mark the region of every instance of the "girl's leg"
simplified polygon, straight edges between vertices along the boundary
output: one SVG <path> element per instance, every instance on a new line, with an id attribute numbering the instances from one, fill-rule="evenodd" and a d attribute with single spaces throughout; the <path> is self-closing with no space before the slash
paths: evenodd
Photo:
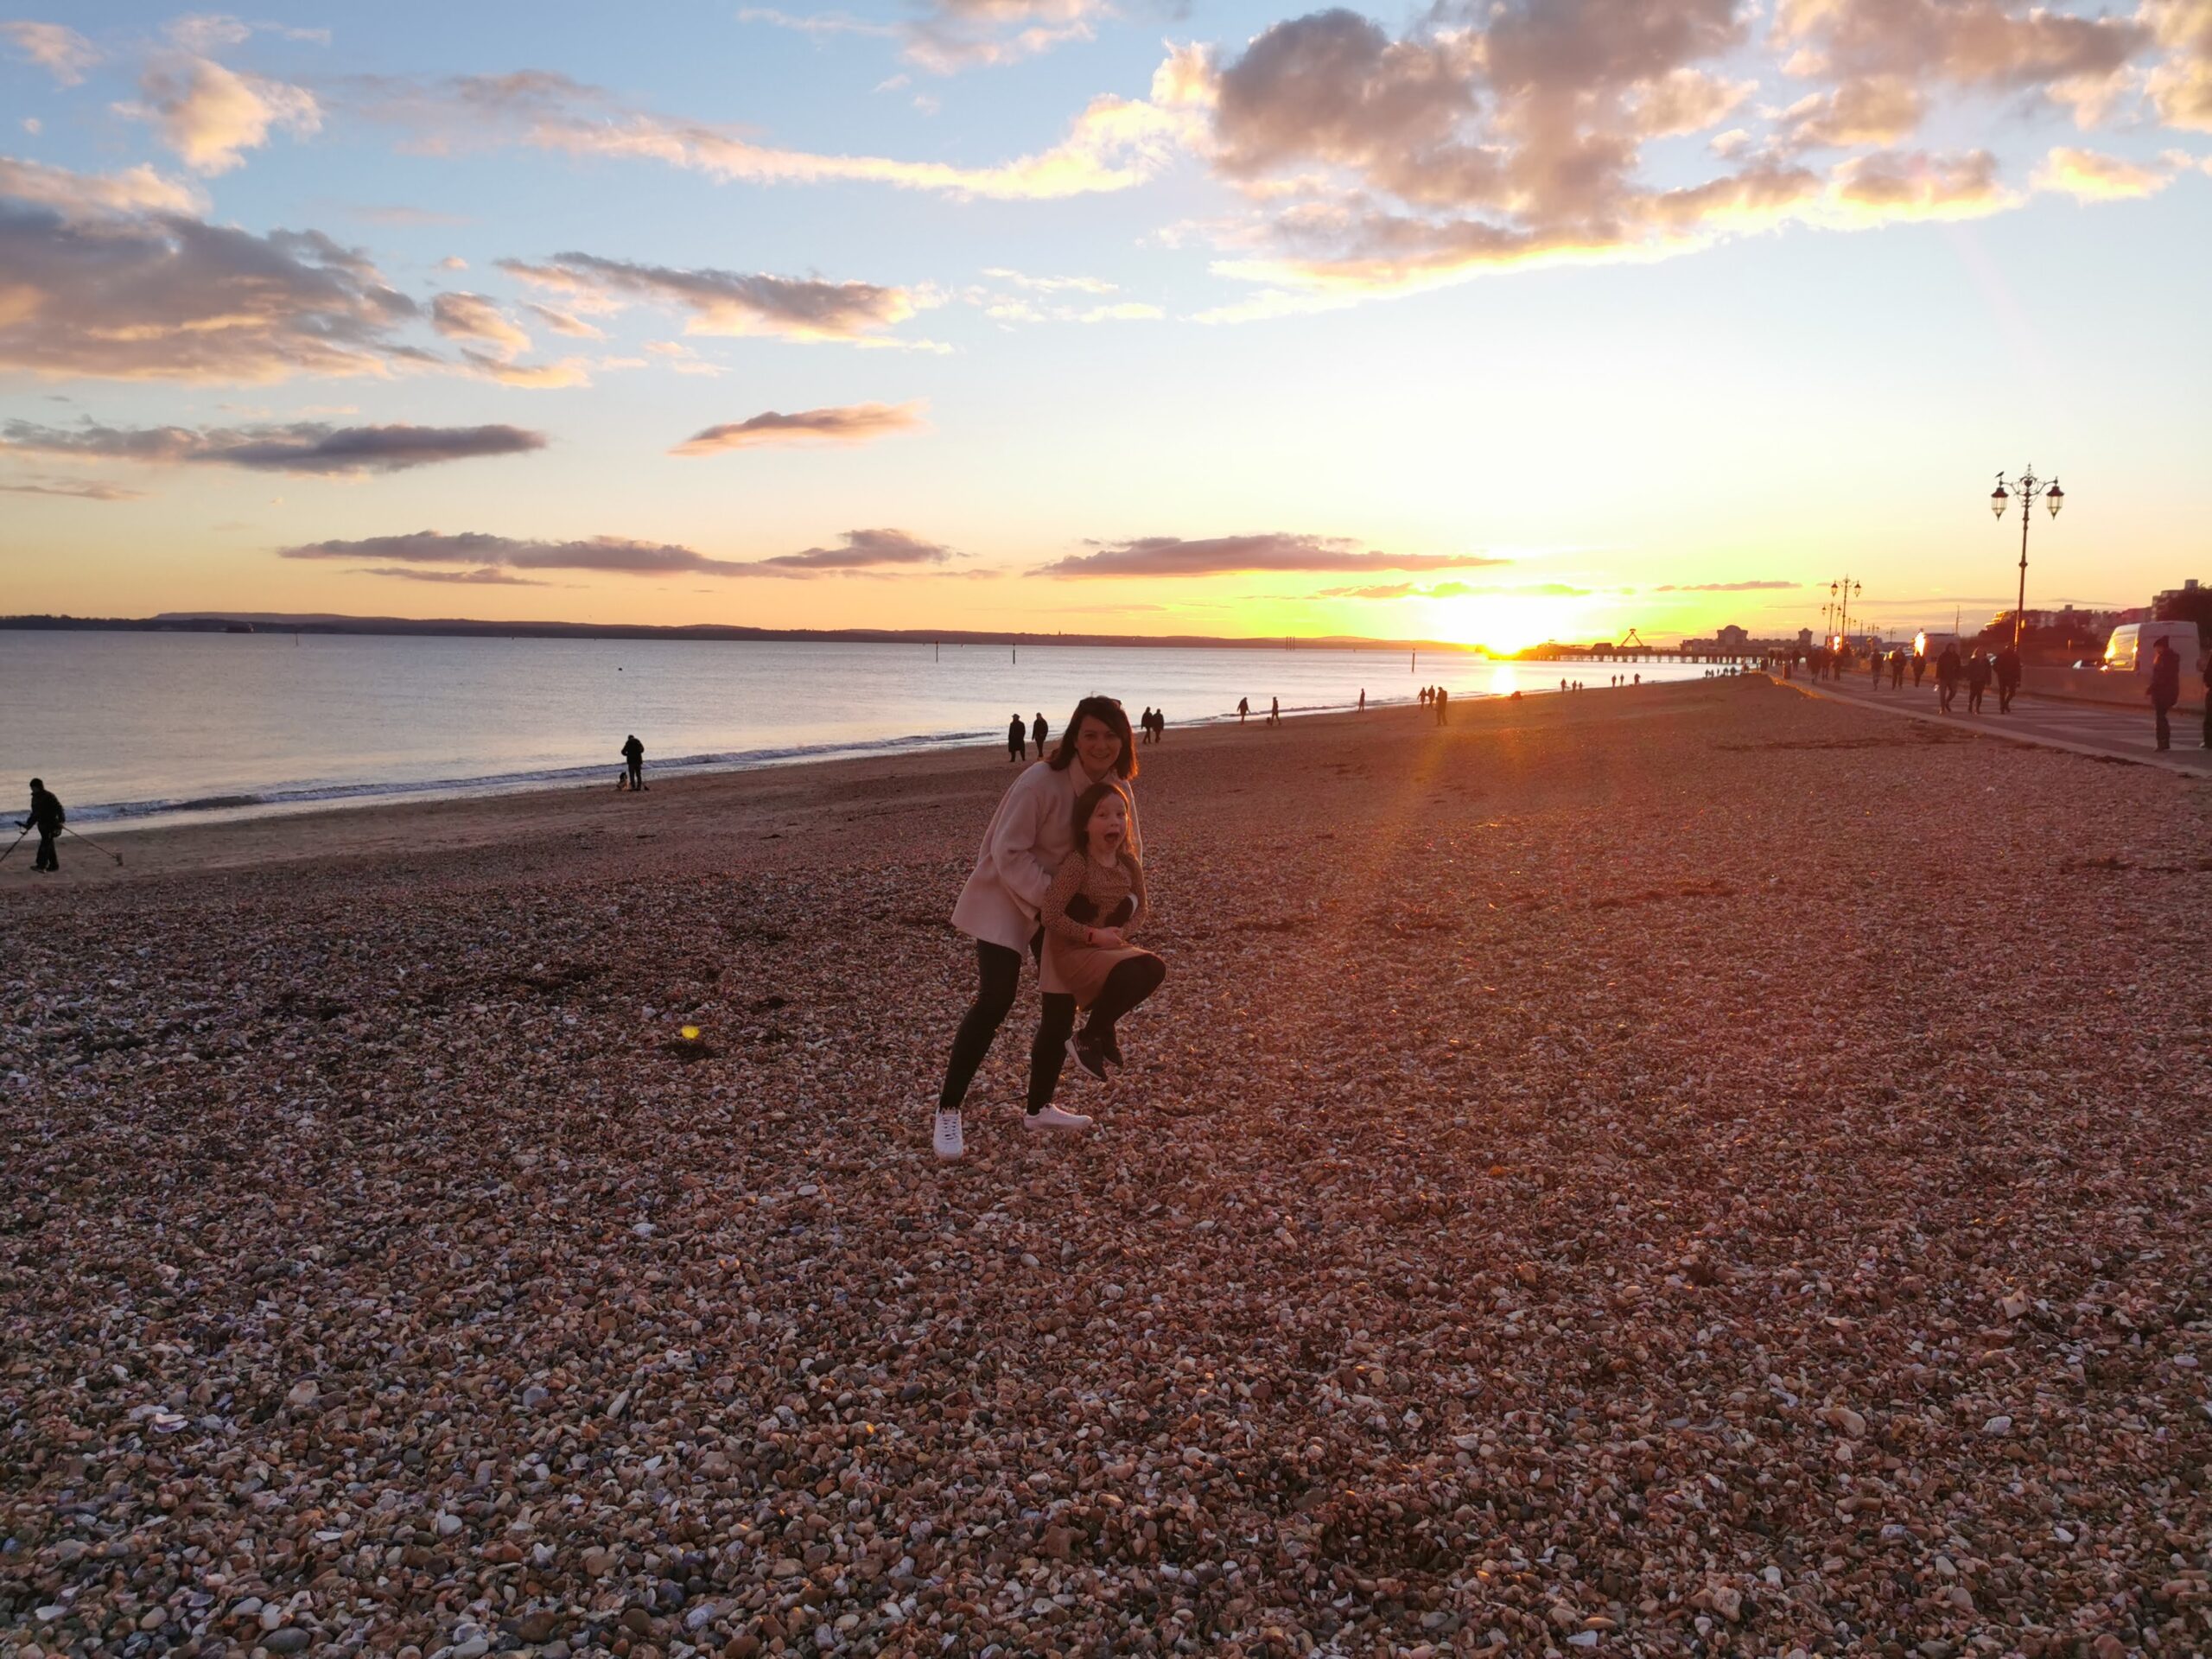
<path id="1" fill-rule="evenodd" d="M 998 1029 L 1011 1007 L 1018 988 L 1021 960 L 1019 952 L 996 944 L 977 941 L 978 992 L 957 1033 L 940 1096 L 938 1110 L 958 1110 L 973 1077 L 986 1055 Z"/>
<path id="2" fill-rule="evenodd" d="M 1066 1045 L 1074 1027 L 1076 1007 L 1073 995 L 1046 992 L 1042 996 L 1043 1009 L 1039 1029 L 1033 1043 L 1027 1110 L 1033 1116 L 1052 1103 L 1065 1062 Z"/>
<path id="3" fill-rule="evenodd" d="M 1116 1022 L 1146 1000 L 1164 981 L 1166 968 L 1161 958 L 1149 953 L 1122 961 L 1111 969 L 1097 1000 L 1092 1005 L 1084 1031 L 1084 1040 L 1109 1045 L 1113 1040 Z"/>

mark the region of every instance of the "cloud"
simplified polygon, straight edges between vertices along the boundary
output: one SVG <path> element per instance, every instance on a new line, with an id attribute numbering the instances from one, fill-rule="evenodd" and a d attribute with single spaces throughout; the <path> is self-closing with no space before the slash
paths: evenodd
<path id="1" fill-rule="evenodd" d="M 480 377 L 516 387 L 537 390 L 563 389 L 590 385 L 590 364 L 581 357 L 569 357 L 548 363 L 531 365 L 512 363 L 497 355 L 464 347 L 461 355 L 467 367 Z"/>
<path id="2" fill-rule="evenodd" d="M 827 574 L 882 572 L 941 564 L 955 556 L 950 550 L 893 528 L 848 531 L 837 544 L 761 560 L 716 560 L 683 546 L 608 537 L 566 541 L 517 539 L 478 532 L 448 534 L 430 531 L 353 540 L 329 540 L 280 548 L 279 557 L 298 560 L 361 560 L 379 562 L 388 567 L 457 567 L 470 572 L 564 569 L 652 577 L 692 574 L 726 577 L 766 576 L 802 578 Z M 467 580 L 486 581 L 497 579 L 472 574 Z"/>
<path id="3" fill-rule="evenodd" d="M 299 135 L 320 129 L 322 111 L 314 95 L 302 87 L 234 71 L 206 57 L 186 57 L 156 64 L 141 79 L 144 105 L 119 106 L 121 112 L 154 122 L 163 142 L 196 171 L 212 175 L 228 171 L 243 162 L 243 151 L 265 144 L 271 129 L 279 126 Z"/>
<path id="4" fill-rule="evenodd" d="M 1535 597 L 1586 597 L 1596 590 L 1560 582 L 1510 585 L 1474 585 L 1458 581 L 1423 585 L 1411 582 L 1325 589 L 1315 597 L 1370 600 L 1393 600 L 1408 598 L 1434 600 L 1475 596 Z"/>
<path id="5" fill-rule="evenodd" d="M 1101 279 L 1082 276 L 1037 276 L 1004 267 L 991 267 L 982 271 L 984 276 L 1023 289 L 1046 293 L 1070 292 L 1103 295 L 1118 291 L 1116 284 Z"/>
<path id="6" fill-rule="evenodd" d="M 86 71 L 99 62 L 103 55 L 84 35 L 61 24 L 25 20 L 0 22 L 0 39 L 5 39 L 16 55 L 46 70 L 60 86 L 70 87 L 83 84 Z"/>
<path id="7" fill-rule="evenodd" d="M 0 196 L 55 208 L 73 220 L 91 216 L 139 213 L 192 213 L 206 210 L 205 194 L 193 185 L 168 179 L 143 164 L 118 174 L 85 175 L 34 162 L 0 156 Z"/>
<path id="8" fill-rule="evenodd" d="M 1826 92 L 1810 95 L 1785 111 L 1783 143 L 1791 149 L 1896 144 L 1916 130 L 1927 111 L 1927 100 L 1918 87 L 1902 75 L 1875 75 L 1853 79 Z"/>
<path id="9" fill-rule="evenodd" d="M 524 577 L 489 567 L 467 570 L 447 570 L 397 567 L 369 567 L 353 569 L 346 574 L 421 582 L 474 585 L 505 585 L 544 587 L 554 585 L 541 580 Z"/>
<path id="10" fill-rule="evenodd" d="M 531 348 L 530 337 L 505 316 L 493 302 L 480 295 L 458 290 L 437 294 L 431 305 L 432 324 L 438 333 L 449 338 L 480 341 L 490 348 L 492 354 L 504 361 Z"/>
<path id="11" fill-rule="evenodd" d="M 1102 95 L 1079 112 L 1058 145 L 996 165 L 976 167 L 866 156 L 831 155 L 763 145 L 739 129 L 627 108 L 595 87 L 552 72 L 525 71 L 430 83 L 375 82 L 363 106 L 365 113 L 413 128 L 421 147 L 440 150 L 491 144 L 518 144 L 574 156 L 652 161 L 726 181 L 794 185 L 861 181 L 969 198 L 1044 200 L 1129 188 L 1158 175 L 1173 162 L 1193 127 L 1187 113 L 1159 103 Z"/>
<path id="12" fill-rule="evenodd" d="M 155 213 L 87 220 L 52 207 L 0 200 L 0 366 L 48 376 L 248 383 L 273 381 L 299 372 L 336 376 L 388 372 L 392 363 L 425 356 L 393 340 L 394 329 L 416 315 L 415 302 L 390 287 L 365 256 L 315 232 L 275 231 L 263 237 L 175 213 Z"/>
<path id="13" fill-rule="evenodd" d="M 2212 133 L 2212 0 L 2145 0 L 2143 13 L 2165 55 L 2150 74 L 2148 89 L 2154 108 L 2165 124 L 2190 130 Z"/>
<path id="14" fill-rule="evenodd" d="M 1657 593 L 1735 593 L 1794 589 L 1803 585 L 1798 582 L 1776 580 L 1751 581 L 1690 584 L 1669 584 L 1652 589 Z"/>
<path id="15" fill-rule="evenodd" d="M 524 309 L 535 315 L 552 332 L 569 337 L 598 340 L 607 339 L 604 331 L 566 311 L 532 302 L 523 302 Z"/>
<path id="16" fill-rule="evenodd" d="M 543 434 L 506 425 L 431 427 L 401 424 L 340 427 L 310 422 L 229 429 L 113 428 L 90 423 L 73 428 L 56 428 L 14 418 L 0 423 L 0 448 L 86 459 L 119 460 L 149 464 L 208 463 L 254 470 L 311 474 L 386 474 L 441 462 L 531 452 L 547 446 Z"/>
<path id="17" fill-rule="evenodd" d="M 1046 52 L 1066 42 L 1092 39 L 1094 21 L 1114 14 L 1107 0 L 931 0 L 925 15 L 905 28 L 905 55 L 920 67 L 944 74 L 973 66 L 1005 64 Z"/>
<path id="18" fill-rule="evenodd" d="M 900 32 L 896 25 L 868 22 L 841 12 L 827 12 L 809 16 L 795 15 L 771 8 L 747 7 L 738 10 L 738 21 L 744 23 L 761 24 L 805 34 L 818 39 L 838 35 L 883 38 L 895 38 Z"/>
<path id="19" fill-rule="evenodd" d="M 956 556 L 949 548 L 925 541 L 897 528 L 849 531 L 836 544 L 747 563 L 738 569 L 753 574 L 802 577 L 830 573 L 852 573 L 941 565 Z"/>
<path id="20" fill-rule="evenodd" d="M 2052 149 L 2033 181 L 2037 188 L 2065 193 L 2083 202 L 2140 198 L 2157 194 L 2171 182 L 2173 174 L 2164 166 L 2152 167 L 2136 164 L 2114 156 L 2082 149 L 2061 147 Z"/>
<path id="21" fill-rule="evenodd" d="M 60 497 L 106 502 L 143 499 L 143 493 L 97 481 L 46 480 L 36 482 L 0 482 L 0 493 Z"/>
<path id="22" fill-rule="evenodd" d="M 2043 89 L 2113 77 L 2150 43 L 2151 31 L 2133 18 L 2084 17 L 2037 5 L 2023 8 L 2003 0 L 1780 0 L 1774 23 L 1777 44 L 1793 50 L 1798 67 L 1847 76 L 1896 75 L 1915 80 L 1995 90 Z"/>
<path id="23" fill-rule="evenodd" d="M 817 442 L 852 443 L 922 428 L 921 403 L 890 405 L 873 403 L 855 405 L 828 407 L 784 414 L 769 410 L 738 423 L 710 426 L 670 450 L 671 454 L 692 456 L 709 454 L 734 449 L 794 442 Z"/>
<path id="24" fill-rule="evenodd" d="M 1191 576 L 1242 572 L 1421 570 L 1472 568 L 1504 564 L 1510 561 L 1476 555 L 1395 555 L 1363 550 L 1350 539 L 1275 532 L 1192 540 L 1161 536 L 1103 544 L 1096 553 L 1071 555 L 1033 569 L 1033 575 L 1079 577 L 1137 576 Z"/>
<path id="25" fill-rule="evenodd" d="M 2015 205 L 2019 198 L 1998 182 L 1996 159 L 1986 149 L 1954 156 L 1933 156 L 1924 152 L 1880 152 L 1848 160 L 1835 169 L 1836 196 L 1847 213 L 1856 212 L 1884 222 L 1903 219 L 1944 219 L 1981 216 Z"/>
<path id="26" fill-rule="evenodd" d="M 906 289 L 864 283 L 799 279 L 709 269 L 687 270 L 565 252 L 543 265 L 505 259 L 500 267 L 522 279 L 571 296 L 591 296 L 611 308 L 634 296 L 690 312 L 686 333 L 704 335 L 770 334 L 798 340 L 855 340 L 886 329 L 915 315 L 916 302 Z"/>

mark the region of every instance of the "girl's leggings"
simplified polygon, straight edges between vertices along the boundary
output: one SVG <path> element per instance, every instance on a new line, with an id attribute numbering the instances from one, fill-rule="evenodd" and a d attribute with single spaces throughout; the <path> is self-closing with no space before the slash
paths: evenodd
<path id="1" fill-rule="evenodd" d="M 1118 963 L 1110 971 L 1099 996 L 1090 1007 L 1085 1029 L 1103 1038 L 1111 1038 L 1116 1020 L 1134 1009 L 1158 988 L 1166 977 L 1166 965 L 1160 957 L 1148 953 Z"/>
<path id="2" fill-rule="evenodd" d="M 957 1110 L 1015 998 L 1020 977 L 1020 953 L 1002 945 L 979 940 L 976 944 L 979 978 L 977 993 L 956 1034 L 938 1104 L 939 1110 Z M 1042 1017 L 1032 1046 L 1027 1109 L 1032 1116 L 1042 1110 L 1052 1099 L 1065 1058 L 1065 1046 L 1075 1023 L 1075 1001 L 1071 995 L 1044 992 Z M 1042 931 L 1032 940 L 1032 955 L 1041 954 Z"/>

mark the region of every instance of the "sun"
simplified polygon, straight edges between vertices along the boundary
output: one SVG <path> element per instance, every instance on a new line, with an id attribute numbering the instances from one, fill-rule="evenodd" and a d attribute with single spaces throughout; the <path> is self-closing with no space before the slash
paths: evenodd
<path id="1" fill-rule="evenodd" d="M 1588 625 L 1581 613 L 1584 607 L 1573 599 L 1553 595 L 1502 594 L 1435 598 L 1421 601 L 1427 634 L 1465 645 L 1483 646 L 1498 655 L 1509 655 L 1549 639 L 1569 638 L 1587 631 Z"/>

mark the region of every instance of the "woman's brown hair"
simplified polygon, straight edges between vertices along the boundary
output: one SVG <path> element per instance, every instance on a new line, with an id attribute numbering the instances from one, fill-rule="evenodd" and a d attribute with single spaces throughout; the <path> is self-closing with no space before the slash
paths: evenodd
<path id="1" fill-rule="evenodd" d="M 1077 760 L 1076 738 L 1085 718 L 1094 718 L 1109 726 L 1119 736 L 1121 749 L 1115 767 L 1116 775 L 1124 780 L 1134 778 L 1139 770 L 1132 724 L 1118 700 L 1095 694 L 1078 702 L 1047 764 L 1055 771 L 1064 771 Z"/>

